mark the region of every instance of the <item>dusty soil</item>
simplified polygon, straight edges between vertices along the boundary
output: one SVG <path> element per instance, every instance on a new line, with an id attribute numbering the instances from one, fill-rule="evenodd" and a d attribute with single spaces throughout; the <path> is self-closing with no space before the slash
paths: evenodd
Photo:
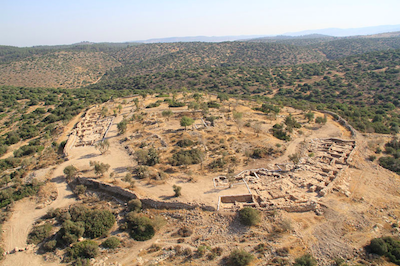
<path id="1" fill-rule="evenodd" d="M 188 248 L 194 253 L 199 246 L 222 247 L 224 257 L 233 249 L 239 247 L 252 252 L 259 243 L 264 243 L 267 248 L 263 254 L 257 253 L 253 265 L 263 265 L 278 257 L 283 260 L 292 261 L 296 257 L 308 252 L 319 259 L 319 265 L 329 265 L 335 258 L 340 257 L 347 259 L 349 264 L 357 264 L 364 255 L 363 247 L 371 238 L 386 235 L 398 236 L 399 232 L 390 225 L 397 222 L 400 216 L 399 177 L 391 172 L 366 159 L 382 141 L 377 140 L 372 136 L 357 135 L 357 147 L 351 167 L 346 171 L 344 180 L 332 193 L 322 199 L 323 213 L 319 215 L 313 212 L 297 213 L 289 213 L 282 211 L 271 213 L 264 213 L 261 224 L 251 228 L 242 227 L 235 213 L 213 212 L 179 210 L 175 211 L 151 210 L 144 211 L 151 216 L 159 215 L 166 218 L 166 224 L 151 241 L 139 242 L 133 241 L 124 233 L 118 233 L 125 245 L 116 252 L 103 250 L 101 256 L 95 260 L 95 265 L 142 265 L 161 262 L 165 265 L 189 264 L 194 265 L 218 265 L 221 261 L 221 257 L 210 260 L 205 256 L 191 259 L 179 253 L 175 247 Z M 129 117 L 136 108 L 127 98 L 128 103 L 117 116 L 107 136 L 111 148 L 103 155 L 92 146 L 76 147 L 70 150 L 68 160 L 54 168 L 50 175 L 50 182 L 54 184 L 58 194 L 57 199 L 40 210 L 33 199 L 27 199 L 17 202 L 12 216 L 3 226 L 3 238 L 6 251 L 26 247 L 27 236 L 33 224 L 51 208 L 62 208 L 78 202 L 64 180 L 62 170 L 69 165 L 73 165 L 80 170 L 82 176 L 95 177 L 93 171 L 89 165 L 89 161 L 98 161 L 110 164 L 110 170 L 101 180 L 126 187 L 129 185 L 121 179 L 137 164 L 133 156 L 129 155 L 125 145 L 137 149 L 137 144 L 145 140 L 148 133 L 160 135 L 167 143 L 168 149 L 160 149 L 161 160 L 165 163 L 176 140 L 176 135 L 198 138 L 198 132 L 207 140 L 206 146 L 211 146 L 211 139 L 224 139 L 229 143 L 228 139 L 233 135 L 237 141 L 237 146 L 269 144 L 274 147 L 281 145 L 282 156 L 247 160 L 242 150 L 236 154 L 233 148 L 227 151 L 239 157 L 240 161 L 235 168 L 235 173 L 245 169 L 259 168 L 269 164 L 288 162 L 288 155 L 295 153 L 304 139 L 339 137 L 349 140 L 350 134 L 342 126 L 328 118 L 328 122 L 322 126 L 311 125 L 302 120 L 303 126 L 300 130 L 293 133 L 292 141 L 286 143 L 276 139 L 267 132 L 274 124 L 282 121 L 284 117 L 278 117 L 276 121 L 268 121 L 264 115 L 251 109 L 245 102 L 239 102 L 235 109 L 244 113 L 243 120 L 263 121 L 262 132 L 257 136 L 253 129 L 244 126 L 239 130 L 225 112 L 214 128 L 194 130 L 190 127 L 186 133 L 179 125 L 179 113 L 166 122 L 159 113 L 168 108 L 163 104 L 156 108 L 140 110 L 157 123 L 146 125 L 138 122 L 130 123 L 126 134 L 118 136 L 117 125 L 125 116 Z M 137 180 L 133 189 L 138 195 L 166 201 L 199 202 L 216 206 L 219 195 L 236 194 L 246 191 L 245 187 L 238 186 L 231 189 L 214 189 L 212 178 L 226 173 L 227 169 L 213 172 L 195 165 L 187 167 L 177 167 L 175 172 L 170 174 L 168 179 L 160 181 L 148 180 Z M 32 249 L 8 255 L 1 265 L 60 265 L 59 262 L 45 262 L 41 256 L 35 254 Z M 176 236 L 176 231 L 184 225 L 194 230 L 189 237 Z M 282 116 L 291 114 L 301 121 L 302 113 L 293 109 L 284 109 Z M 182 197 L 174 198 L 172 188 L 175 183 L 182 187 Z M 154 253 L 148 250 L 153 243 L 162 248 Z M 157 98 L 147 97 L 142 107 L 157 100 Z M 205 165 L 218 155 L 211 152 Z M 185 113 L 187 107 L 173 109 Z M 129 137 L 138 133 L 144 136 L 137 138 Z M 196 120 L 195 124 L 201 124 L 201 120 Z M 116 173 L 111 179 L 110 172 Z M 159 166 L 155 170 L 166 169 Z M 131 140 L 123 141 L 126 137 Z M 232 106 L 237 103 L 232 101 Z M 116 105 L 112 104 L 109 109 Z"/>

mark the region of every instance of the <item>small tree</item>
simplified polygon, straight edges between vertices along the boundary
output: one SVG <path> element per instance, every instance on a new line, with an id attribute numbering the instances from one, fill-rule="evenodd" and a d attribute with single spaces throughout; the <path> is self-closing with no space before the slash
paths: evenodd
<path id="1" fill-rule="evenodd" d="M 259 211 L 253 208 L 249 207 L 244 207 L 246 208 L 242 208 L 239 212 L 239 217 L 241 222 L 245 225 L 252 226 L 258 224 L 260 221 L 261 220 Z"/>
<path id="2" fill-rule="evenodd" d="M 103 154 L 109 149 L 110 145 L 109 141 L 106 139 L 101 141 L 100 141 L 95 144 L 95 148 L 100 151 L 101 154 Z"/>
<path id="3" fill-rule="evenodd" d="M 105 164 L 101 162 L 95 161 L 90 161 L 90 166 L 94 166 L 94 170 L 96 175 L 101 176 L 103 176 L 105 172 L 107 172 L 109 170 L 110 166 L 109 164 Z"/>
<path id="4" fill-rule="evenodd" d="M 66 176 L 66 179 L 69 181 L 76 177 L 78 171 L 77 168 L 72 165 L 65 167 L 63 171 Z"/>
<path id="5" fill-rule="evenodd" d="M 313 112 L 309 112 L 305 114 L 305 118 L 310 122 L 312 122 L 314 118 L 314 113 Z"/>
<path id="6" fill-rule="evenodd" d="M 187 130 L 187 126 L 189 126 L 193 124 L 194 122 L 195 121 L 191 118 L 184 116 L 183 116 L 180 121 L 180 125 L 185 127 L 185 131 Z"/>
<path id="7" fill-rule="evenodd" d="M 243 113 L 239 112 L 235 112 L 234 110 L 233 114 L 233 118 L 235 122 L 239 132 L 241 132 L 241 129 L 243 125 L 243 119 L 242 121 Z"/>
<path id="8" fill-rule="evenodd" d="M 169 120 L 172 115 L 173 114 L 171 110 L 164 110 L 162 113 L 162 117 L 163 115 L 164 119 L 165 117 L 168 122 Z"/>
<path id="9" fill-rule="evenodd" d="M 173 190 L 175 194 L 174 196 L 177 197 L 181 196 L 181 191 L 182 187 L 174 185 L 173 186 Z"/>
<path id="10" fill-rule="evenodd" d="M 120 135 L 125 133 L 127 128 L 128 121 L 125 119 L 124 119 L 119 123 L 117 125 L 118 132 Z"/>
<path id="11" fill-rule="evenodd" d="M 147 166 L 139 165 L 141 166 L 139 166 L 135 169 L 137 177 L 140 179 L 144 179 L 149 177 L 150 175 L 149 171 Z"/>

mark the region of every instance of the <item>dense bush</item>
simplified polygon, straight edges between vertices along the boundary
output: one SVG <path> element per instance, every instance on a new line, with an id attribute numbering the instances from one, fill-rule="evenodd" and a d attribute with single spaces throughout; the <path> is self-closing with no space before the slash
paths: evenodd
<path id="1" fill-rule="evenodd" d="M 207 166 L 211 169 L 216 169 L 223 168 L 226 164 L 227 162 L 223 159 L 225 158 L 218 158 L 214 160 Z"/>
<path id="2" fill-rule="evenodd" d="M 42 184 L 39 183 L 35 184 L 29 184 L 23 185 L 19 187 L 13 188 L 9 188 L 11 189 L 7 190 L 6 189 L 7 193 L 0 193 L 0 208 L 4 207 L 8 205 L 13 201 L 16 201 L 29 196 L 36 195 L 41 185 Z"/>
<path id="3" fill-rule="evenodd" d="M 182 147 L 188 147 L 194 145 L 194 142 L 192 140 L 184 138 L 184 139 L 179 140 L 176 144 L 177 146 Z"/>
<path id="4" fill-rule="evenodd" d="M 79 258 L 93 258 L 97 256 L 99 252 L 97 243 L 91 240 L 86 240 L 81 242 L 80 242 L 73 245 L 70 249 L 68 253 L 70 258 L 76 259 Z"/>
<path id="5" fill-rule="evenodd" d="M 28 241 L 27 239 L 28 244 L 37 244 L 41 242 L 46 238 L 50 236 L 50 233 L 52 229 L 53 228 L 51 224 L 47 223 L 46 224 L 34 227 L 31 231 L 28 236 Z"/>
<path id="6" fill-rule="evenodd" d="M 391 156 L 384 156 L 380 158 L 379 159 L 379 164 L 383 167 L 397 173 L 398 174 L 400 174 L 400 141 L 397 140 L 399 139 L 394 139 L 385 144 L 385 153 Z"/>
<path id="7" fill-rule="evenodd" d="M 155 232 L 155 230 L 150 219 L 147 217 L 140 215 L 139 215 L 134 212 L 131 212 L 127 214 L 126 218 L 127 224 L 131 237 L 138 241 L 145 241 L 150 239 L 154 236 Z"/>
<path id="8" fill-rule="evenodd" d="M 152 147 L 147 150 L 141 149 L 136 151 L 135 153 L 138 163 L 150 166 L 154 166 L 155 164 L 159 163 L 159 156 L 157 150 L 153 147 Z"/>
<path id="9" fill-rule="evenodd" d="M 393 157 L 389 156 L 379 157 L 379 164 L 383 167 L 389 170 L 398 173 L 396 174 L 400 174 L 400 159 L 396 159 Z"/>
<path id="10" fill-rule="evenodd" d="M 175 165 L 173 166 L 186 165 L 197 164 L 201 162 L 201 159 L 203 155 L 201 151 L 198 149 L 193 149 L 191 150 L 181 150 L 174 154 L 173 155 L 170 159 L 170 164 Z"/>
<path id="11" fill-rule="evenodd" d="M 43 244 L 43 249 L 48 252 L 53 251 L 54 251 L 57 245 L 57 241 L 55 240 L 51 240 L 46 242 Z"/>
<path id="12" fill-rule="evenodd" d="M 83 227 L 84 229 L 82 233 L 84 233 L 84 236 L 91 238 L 96 238 L 105 235 L 108 231 L 115 223 L 115 218 L 113 214 L 108 210 L 91 210 L 86 207 L 82 205 L 78 205 L 70 208 L 69 213 L 72 221 L 68 221 L 68 226 Z M 79 234 L 81 232 L 79 228 Z M 74 229 L 75 232 L 78 231 Z M 73 235 L 77 235 L 76 233 Z"/>
<path id="13" fill-rule="evenodd" d="M 85 227 L 84 222 L 73 222 L 69 220 L 68 220 L 63 223 L 61 228 L 58 233 L 58 237 L 65 245 L 69 245 L 78 241 L 78 239 L 82 237 L 84 235 Z"/>
<path id="14" fill-rule="evenodd" d="M 287 132 L 281 129 L 272 129 L 273 135 L 275 137 L 281 140 L 288 141 L 290 141 L 290 137 L 287 133 Z"/>
<path id="15" fill-rule="evenodd" d="M 245 266 L 250 264 L 250 263 L 254 258 L 254 256 L 244 250 L 236 249 L 231 252 L 228 258 L 227 265 L 234 266 Z"/>
<path id="16" fill-rule="evenodd" d="M 284 122 L 287 127 L 290 128 L 299 128 L 301 127 L 300 123 L 297 122 L 295 118 L 290 115 L 286 117 Z"/>
<path id="17" fill-rule="evenodd" d="M 137 177 L 140 179 L 144 179 L 149 177 L 150 175 L 149 171 L 147 166 L 139 165 L 139 166 L 135 168 L 135 172 Z"/>
<path id="18" fill-rule="evenodd" d="M 128 202 L 128 207 L 129 211 L 139 212 L 141 210 L 142 206 L 142 202 L 138 199 L 133 199 Z"/>
<path id="19" fill-rule="evenodd" d="M 249 207 L 244 207 L 246 208 L 242 208 L 239 212 L 239 217 L 241 222 L 245 225 L 246 225 L 250 226 L 255 225 L 260 222 L 260 212 L 257 210 L 253 208 Z"/>
<path id="20" fill-rule="evenodd" d="M 109 211 L 107 210 L 93 210 L 92 212 L 91 210 L 85 221 L 85 235 L 86 237 L 95 238 L 105 235 L 114 224 L 115 222 L 115 218 L 113 214 Z"/>
<path id="21" fill-rule="evenodd" d="M 112 249 L 113 249 L 117 248 L 120 244 L 120 240 L 116 237 L 110 237 L 108 238 L 104 241 L 103 241 L 101 245 L 105 248 Z"/>
<path id="22" fill-rule="evenodd" d="M 390 261 L 398 265 L 400 265 L 400 241 L 395 239 L 391 237 L 383 237 L 381 238 L 376 238 L 371 240 L 370 244 L 366 247 L 369 252 L 388 257 Z"/>

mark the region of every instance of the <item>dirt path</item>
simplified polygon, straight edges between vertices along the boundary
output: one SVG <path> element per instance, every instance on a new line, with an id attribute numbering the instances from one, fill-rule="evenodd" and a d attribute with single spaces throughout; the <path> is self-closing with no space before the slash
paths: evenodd
<path id="1" fill-rule="evenodd" d="M 67 161 L 61 164 L 54 170 L 53 179 L 50 181 L 55 183 L 58 193 L 58 197 L 53 203 L 42 209 L 36 209 L 36 205 L 31 199 L 24 199 L 15 203 L 14 211 L 12 217 L 4 224 L 3 229 L 4 246 L 6 251 L 12 251 L 15 247 L 24 248 L 27 246 L 26 241 L 28 234 L 31 229 L 34 222 L 47 213 L 50 208 L 60 208 L 68 206 L 76 202 L 75 198 L 72 192 L 68 187 L 63 176 L 63 169 L 72 163 Z M 26 251 L 8 255 L 1 265 L 13 266 L 18 265 L 58 265 L 51 263 L 45 263 L 40 256 L 35 255 L 32 251 Z"/>

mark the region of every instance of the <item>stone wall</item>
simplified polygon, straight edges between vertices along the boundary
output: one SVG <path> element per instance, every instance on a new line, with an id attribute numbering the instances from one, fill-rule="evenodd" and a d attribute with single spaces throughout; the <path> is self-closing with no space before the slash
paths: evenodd
<path id="1" fill-rule="evenodd" d="M 192 203 L 178 202 L 170 202 L 160 201 L 148 198 L 140 198 L 132 191 L 128 189 L 124 189 L 118 186 L 106 183 L 93 179 L 86 178 L 82 177 L 78 177 L 77 182 L 86 186 L 93 189 L 99 190 L 106 193 L 118 198 L 122 198 L 127 201 L 134 199 L 140 199 L 144 207 L 159 209 L 185 209 L 189 210 L 191 209 L 200 208 L 207 211 L 215 211 L 217 208 L 203 204 Z"/>
<path id="2" fill-rule="evenodd" d="M 334 117 L 335 118 L 337 118 L 337 122 L 338 122 L 351 132 L 352 136 L 355 137 L 357 132 L 347 121 L 337 114 L 331 111 L 322 110 L 318 110 L 319 112 L 328 114 Z"/>

